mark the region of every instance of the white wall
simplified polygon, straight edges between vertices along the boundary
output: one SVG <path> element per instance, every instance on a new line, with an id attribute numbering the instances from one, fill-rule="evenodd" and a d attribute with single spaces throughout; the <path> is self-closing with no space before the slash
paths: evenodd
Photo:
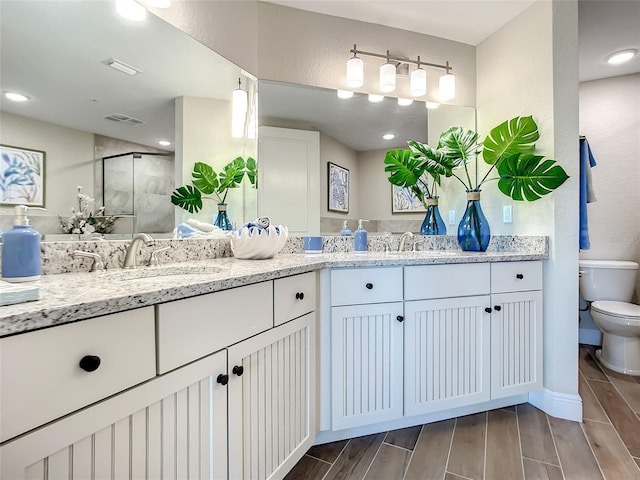
<path id="1" fill-rule="evenodd" d="M 91 195 L 94 190 L 94 134 L 4 112 L 0 112 L 0 143 L 13 146 L 45 151 L 45 206 L 47 212 L 32 211 L 29 217 L 44 216 L 50 217 L 43 230 L 52 231 L 57 228 L 57 215 L 67 216 L 71 207 L 76 205 L 77 185 L 83 186 L 83 192 Z M 31 222 L 38 228 L 37 221 Z M 1 227 L 6 228 L 4 220 Z M 8 207 L 2 207 L 6 211 Z"/>
<path id="2" fill-rule="evenodd" d="M 580 98 L 580 134 L 586 136 L 598 165 L 592 169 L 593 182 L 597 201 L 587 205 L 591 249 L 580 251 L 580 259 L 607 259 L 640 261 L 640 74 L 635 74 L 581 83 L 579 88 Z M 640 299 L 640 282 L 638 289 Z"/>
<path id="3" fill-rule="evenodd" d="M 577 243 L 578 225 L 578 176 L 577 19 L 577 1 L 555 2 L 539 1 L 477 47 L 477 101 L 478 129 L 483 136 L 494 126 L 513 116 L 532 114 L 539 126 L 540 140 L 537 144 L 537 152 L 556 159 L 571 177 L 565 184 L 545 199 L 529 204 L 514 205 L 514 223 L 509 229 L 499 222 L 501 205 L 510 201 L 497 191 L 495 184 L 486 186 L 483 193 L 483 205 L 494 233 L 544 234 L 550 236 L 550 259 L 544 263 L 544 385 L 548 392 L 555 392 L 537 403 L 553 414 L 581 419 L 581 407 L 577 401 L 578 389 L 577 343 L 578 339 Z M 564 402 L 560 401 L 550 407 L 543 403 L 550 398 L 561 398 L 564 394 L 571 400 Z M 564 411 L 559 404 L 567 406 Z"/>

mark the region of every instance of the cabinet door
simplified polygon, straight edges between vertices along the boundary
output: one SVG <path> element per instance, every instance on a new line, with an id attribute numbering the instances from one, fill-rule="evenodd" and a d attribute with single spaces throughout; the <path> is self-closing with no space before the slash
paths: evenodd
<path id="1" fill-rule="evenodd" d="M 530 291 L 524 292 L 497 294 L 492 294 L 491 343 L 492 352 L 491 357 L 492 372 L 491 393 L 492 398 L 498 398 L 525 393 L 542 389 L 542 291 Z"/>
<path id="2" fill-rule="evenodd" d="M 232 479 L 249 479 L 254 480 L 283 478 L 311 446 L 315 435 L 315 313 L 310 313 L 229 348 L 229 456 L 229 474 Z"/>
<path id="3" fill-rule="evenodd" d="M 161 478 L 204 478 L 227 479 L 227 388 L 216 382 L 217 375 L 226 373 L 226 352 L 223 351 L 141 385 L 5 444 L 0 449 L 1 478 L 16 480 L 36 478 L 40 480 L 55 479 L 115 478 L 120 479 Z"/>
<path id="4" fill-rule="evenodd" d="M 490 351 L 490 314 L 484 310 L 489 306 L 489 295 L 470 297 L 406 302 L 405 307 L 405 339 L 404 343 L 405 361 L 405 415 L 411 416 L 490 400 Z"/>
<path id="5" fill-rule="evenodd" d="M 333 307 L 331 323 L 331 391 L 332 429 L 337 430 L 401 418 L 403 414 L 403 380 L 402 376 L 403 324 L 403 304 L 399 302 L 382 304 Z"/>

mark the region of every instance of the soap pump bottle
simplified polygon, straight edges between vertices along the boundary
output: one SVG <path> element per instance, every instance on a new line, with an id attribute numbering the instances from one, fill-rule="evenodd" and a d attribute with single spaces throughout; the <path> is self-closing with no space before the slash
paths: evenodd
<path id="1" fill-rule="evenodd" d="M 351 230 L 348 227 L 348 220 L 345 220 L 344 219 L 342 231 L 341 229 L 340 234 L 342 236 L 351 236 L 352 234 Z"/>
<path id="2" fill-rule="evenodd" d="M 358 219 L 358 227 L 354 234 L 354 252 L 367 252 L 368 244 L 368 236 L 367 232 L 363 226 L 363 222 L 369 222 L 369 220 Z"/>
<path id="3" fill-rule="evenodd" d="M 40 247 L 41 235 L 29 225 L 29 221 L 27 217 L 28 206 L 23 205 L 19 205 L 15 207 L 15 219 L 13 228 L 3 233 L 2 258 L 2 279 L 6 281 L 18 283 L 39 280 L 41 275 L 41 254 Z"/>

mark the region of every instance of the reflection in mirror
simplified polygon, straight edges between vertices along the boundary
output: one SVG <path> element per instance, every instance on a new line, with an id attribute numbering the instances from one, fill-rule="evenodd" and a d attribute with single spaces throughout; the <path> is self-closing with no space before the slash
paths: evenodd
<path id="1" fill-rule="evenodd" d="M 425 102 L 415 101 L 410 105 L 400 106 L 397 98 L 385 97 L 381 103 L 370 103 L 366 94 L 355 93 L 350 99 L 339 99 L 335 90 L 260 80 L 259 85 L 260 165 L 261 185 L 282 183 L 280 195 L 290 206 L 298 206 L 301 211 L 308 211 L 315 221 L 306 220 L 307 230 L 299 229 L 298 233 L 338 234 L 347 219 L 351 230 L 355 229 L 358 218 L 370 219 L 367 230 L 386 232 L 419 231 L 424 216 L 424 212 L 404 213 L 392 213 L 391 187 L 384 169 L 384 158 L 387 151 L 396 148 L 407 148 L 407 140 L 415 140 L 423 142 L 437 141 L 441 132 L 453 125 L 475 129 L 475 108 L 443 105 L 427 110 Z M 347 212 L 337 212 L 328 206 L 328 166 L 329 162 L 349 171 L 348 202 Z M 310 160 L 300 173 L 296 190 L 286 186 L 291 184 L 291 170 L 300 168 L 301 154 L 287 155 L 292 143 L 298 144 L 304 140 L 301 135 L 317 131 L 319 161 L 315 164 Z M 464 209 L 464 192 L 444 181 L 441 191 L 441 211 L 457 210 L 460 216 Z M 274 189 L 260 189 L 259 196 L 260 213 L 275 217 L 279 212 L 262 211 L 263 205 L 274 205 Z M 282 217 L 277 223 L 303 224 L 295 217 L 293 221 Z M 394 138 L 387 140 L 382 136 L 388 133 L 394 134 Z M 290 179 L 288 183 L 280 181 L 286 174 Z M 305 189 L 299 188 L 301 182 L 305 183 Z M 291 216 L 291 208 L 286 213 Z"/>
<path id="2" fill-rule="evenodd" d="M 3 0 L 0 4 L 0 85 L 2 92 L 17 91 L 29 97 L 29 102 L 12 103 L 3 96 L 0 105 L 0 144 L 46 151 L 45 192 L 45 213 L 33 211 L 30 222 L 48 239 L 71 239 L 70 235 L 61 235 L 59 217 L 68 218 L 71 206 L 77 208 L 77 186 L 82 186 L 82 193 L 96 200 L 92 212 L 104 205 L 107 213 L 119 216 L 114 231 L 130 237 L 132 232 L 143 230 L 159 237 L 171 234 L 174 224 L 189 215 L 170 204 L 169 196 L 175 185 L 189 182 L 193 164 L 201 160 L 219 166 L 238 156 L 255 155 L 255 140 L 231 138 L 231 97 L 240 77 L 250 93 L 256 86 L 239 68 L 179 30 L 149 13 L 141 23 L 125 20 L 116 13 L 114 0 L 83 2 L 25 0 L 19 1 Z M 255 214 L 255 190 L 245 189 L 229 202 L 238 223 Z M 215 204 L 201 211 L 199 219 L 210 222 L 216 209 Z M 132 68 L 128 73 L 109 67 L 113 60 Z M 12 216 L 3 214 L 0 229 L 10 228 Z M 4 205 L 2 211 L 10 211 L 12 207 Z"/>

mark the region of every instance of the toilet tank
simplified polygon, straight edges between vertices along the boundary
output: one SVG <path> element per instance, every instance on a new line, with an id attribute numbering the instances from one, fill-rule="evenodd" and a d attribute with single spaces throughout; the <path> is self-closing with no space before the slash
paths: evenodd
<path id="1" fill-rule="evenodd" d="M 635 287 L 636 277 L 639 266 L 638 263 L 627 261 L 589 260 L 580 260 L 579 265 L 580 276 L 579 285 L 580 293 L 584 299 L 588 301 L 603 300 L 612 300 L 616 301 L 629 302 L 632 298 Z"/>

